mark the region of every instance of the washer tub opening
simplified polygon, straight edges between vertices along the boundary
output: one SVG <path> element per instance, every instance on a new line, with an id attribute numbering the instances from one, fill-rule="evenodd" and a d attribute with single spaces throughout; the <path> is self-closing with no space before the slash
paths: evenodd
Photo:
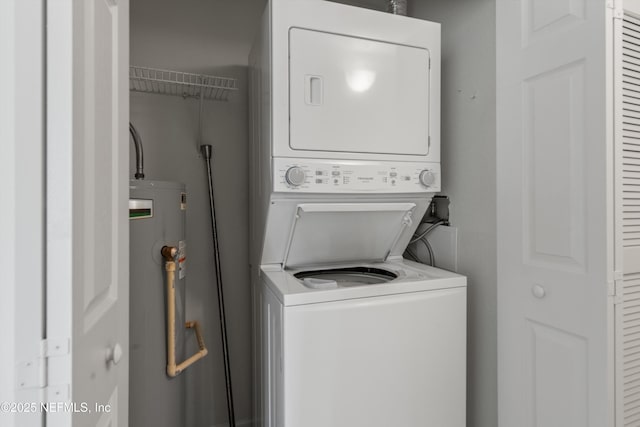
<path id="1" fill-rule="evenodd" d="M 357 267 L 352 267 L 329 269 L 304 271 L 293 274 L 295 277 L 305 283 L 304 279 L 316 279 L 324 281 L 335 281 L 338 287 L 347 287 L 369 285 L 386 283 L 395 279 L 399 276 L 391 271 L 379 268 L 359 266 Z"/>

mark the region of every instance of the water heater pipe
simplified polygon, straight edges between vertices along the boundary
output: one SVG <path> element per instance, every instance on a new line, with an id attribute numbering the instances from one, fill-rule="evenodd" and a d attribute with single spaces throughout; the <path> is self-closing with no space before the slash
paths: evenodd
<path id="1" fill-rule="evenodd" d="M 216 281 L 221 332 L 221 337 L 224 363 L 227 399 L 228 418 L 230 427 L 236 427 L 234 411 L 229 354 L 227 335 L 225 308 L 223 293 L 223 288 L 221 267 L 214 201 L 212 170 L 211 165 L 212 145 L 200 145 L 201 153 L 205 160 L 207 170 L 212 234 Z"/>
<path id="2" fill-rule="evenodd" d="M 175 323 L 175 277 L 176 263 L 175 258 L 178 251 L 175 247 L 164 246 L 161 251 L 165 261 L 165 266 L 167 282 L 167 349 L 167 373 L 169 377 L 175 377 L 192 364 L 206 356 L 208 352 L 206 348 L 199 323 L 196 321 L 187 321 L 184 326 L 189 329 L 194 329 L 196 337 L 198 343 L 199 351 L 179 364 L 176 364 Z"/>
<path id="3" fill-rule="evenodd" d="M 387 10 L 391 13 L 406 16 L 407 14 L 407 0 L 389 0 Z"/>
<path id="4" fill-rule="evenodd" d="M 136 162 L 136 168 L 135 179 L 144 179 L 143 162 L 144 164 L 143 153 L 143 149 L 141 139 L 137 131 L 130 121 L 129 131 L 134 143 L 135 148 Z"/>

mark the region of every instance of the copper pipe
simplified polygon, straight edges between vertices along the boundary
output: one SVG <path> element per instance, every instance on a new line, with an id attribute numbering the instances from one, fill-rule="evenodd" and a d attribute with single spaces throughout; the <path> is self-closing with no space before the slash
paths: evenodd
<path id="1" fill-rule="evenodd" d="M 175 336 L 175 276 L 176 264 L 175 257 L 178 251 L 175 247 L 164 246 L 161 251 L 162 255 L 166 261 L 165 268 L 167 275 L 167 375 L 174 378 L 188 367 L 208 354 L 204 341 L 199 323 L 196 321 L 187 321 L 184 326 L 189 329 L 194 329 L 199 349 L 197 352 L 179 364 L 176 364 L 175 353 L 176 353 Z"/>

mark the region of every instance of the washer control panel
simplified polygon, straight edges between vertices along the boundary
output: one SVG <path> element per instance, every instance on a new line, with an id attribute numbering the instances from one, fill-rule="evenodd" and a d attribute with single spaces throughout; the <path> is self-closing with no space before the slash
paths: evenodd
<path id="1" fill-rule="evenodd" d="M 302 167 L 296 166 L 290 166 L 286 171 L 285 175 L 285 179 L 288 184 L 293 187 L 297 187 L 303 185 L 306 180 L 306 175 L 305 171 Z"/>
<path id="2" fill-rule="evenodd" d="M 440 191 L 440 164 L 436 163 L 351 161 L 314 159 L 273 158 L 274 180 L 274 191 L 283 192 L 334 193 L 367 193 L 371 192 L 392 193 L 414 193 L 418 192 L 431 193 Z"/>

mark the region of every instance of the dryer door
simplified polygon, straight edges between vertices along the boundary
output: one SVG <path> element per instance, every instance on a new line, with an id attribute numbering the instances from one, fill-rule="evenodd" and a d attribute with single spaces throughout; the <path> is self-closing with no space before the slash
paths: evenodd
<path id="1" fill-rule="evenodd" d="M 290 147 L 294 150 L 411 155 L 427 156 L 429 152 L 429 112 L 430 52 L 426 49 L 354 37 L 297 28 L 292 28 L 289 33 L 290 55 L 289 64 L 290 70 Z"/>

